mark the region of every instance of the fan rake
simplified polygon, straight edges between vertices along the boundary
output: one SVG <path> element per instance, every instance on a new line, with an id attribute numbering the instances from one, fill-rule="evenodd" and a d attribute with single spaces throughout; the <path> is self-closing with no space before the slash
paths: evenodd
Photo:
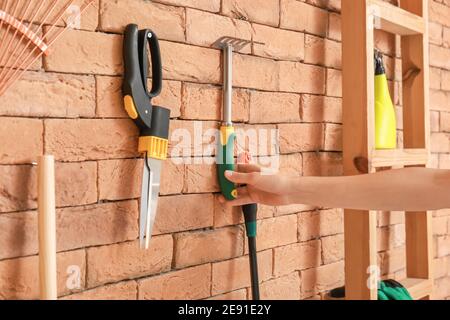
<path id="1" fill-rule="evenodd" d="M 0 96 L 27 70 L 43 55 L 49 54 L 49 49 L 67 28 L 78 27 L 80 16 L 95 0 L 0 0 Z"/>

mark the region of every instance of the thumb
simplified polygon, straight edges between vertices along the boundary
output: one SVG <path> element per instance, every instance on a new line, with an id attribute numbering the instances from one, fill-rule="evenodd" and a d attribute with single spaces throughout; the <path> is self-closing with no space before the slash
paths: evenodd
<path id="1" fill-rule="evenodd" d="M 254 172 L 250 173 L 244 173 L 233 171 L 225 171 L 225 177 L 230 181 L 235 183 L 244 184 L 252 184 L 253 181 L 254 183 L 255 178 L 255 174 L 259 174 Z"/>

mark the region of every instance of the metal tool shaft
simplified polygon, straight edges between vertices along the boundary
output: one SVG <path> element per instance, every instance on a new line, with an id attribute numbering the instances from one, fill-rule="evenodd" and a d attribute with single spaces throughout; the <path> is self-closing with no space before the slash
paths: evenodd
<path id="1" fill-rule="evenodd" d="M 228 126 L 232 126 L 232 77 L 233 71 L 232 73 L 233 67 L 233 48 L 231 44 L 225 44 L 223 50 L 224 54 L 223 55 L 223 68 L 224 72 L 223 77 L 224 77 L 223 98 L 223 117 L 224 125 Z"/>

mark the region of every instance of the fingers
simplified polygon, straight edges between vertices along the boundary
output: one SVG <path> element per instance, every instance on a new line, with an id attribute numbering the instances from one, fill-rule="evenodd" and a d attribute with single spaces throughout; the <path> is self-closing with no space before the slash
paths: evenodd
<path id="1" fill-rule="evenodd" d="M 246 173 L 257 172 L 261 172 L 261 168 L 259 166 L 252 164 L 238 164 L 237 167 L 237 171 L 239 172 Z"/>
<path id="2" fill-rule="evenodd" d="M 255 180 L 256 176 L 260 174 L 256 172 L 246 173 L 245 173 L 233 171 L 226 171 L 225 173 L 225 177 L 230 181 L 234 183 L 243 184 L 250 184 Z"/>

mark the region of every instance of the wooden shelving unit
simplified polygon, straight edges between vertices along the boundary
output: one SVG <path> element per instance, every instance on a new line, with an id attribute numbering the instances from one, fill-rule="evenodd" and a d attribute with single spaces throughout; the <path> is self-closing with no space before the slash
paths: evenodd
<path id="1" fill-rule="evenodd" d="M 354 175 L 362 173 L 355 167 L 354 159 L 360 157 L 366 158 L 368 163 L 367 172 L 375 172 L 380 167 L 405 166 L 427 166 L 429 154 L 429 122 L 428 89 L 429 77 L 428 36 L 428 0 L 400 0 L 400 8 L 379 0 L 342 0 L 343 74 L 343 145 L 344 171 L 346 175 Z M 381 29 L 401 36 L 402 67 L 404 75 L 410 75 L 403 80 L 403 96 L 404 150 L 374 150 L 374 63 L 373 59 L 374 45 L 374 29 Z M 377 229 L 377 211 L 345 210 L 344 224 L 345 230 L 345 271 L 346 299 L 377 299 L 377 289 L 368 287 L 368 267 L 377 265 L 376 233 Z M 405 219 L 406 237 L 406 268 L 407 278 L 401 281 L 408 288 L 414 299 L 429 299 L 432 291 L 432 254 L 431 213 L 427 212 L 406 213 Z"/>

